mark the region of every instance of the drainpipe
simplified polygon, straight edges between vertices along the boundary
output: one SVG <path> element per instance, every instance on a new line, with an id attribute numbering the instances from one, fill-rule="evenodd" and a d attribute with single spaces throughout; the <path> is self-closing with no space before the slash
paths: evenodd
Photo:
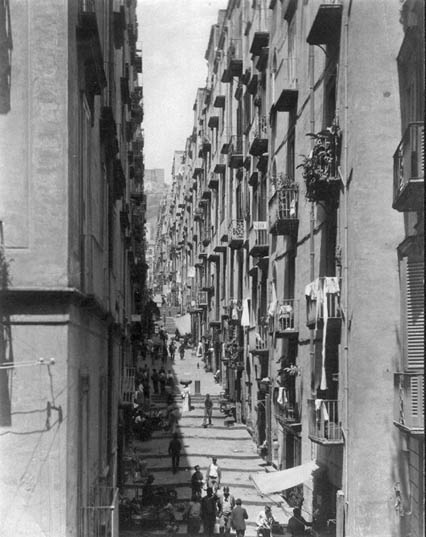
<path id="1" fill-rule="evenodd" d="M 348 47 L 349 43 L 348 30 L 348 14 L 346 14 L 344 29 L 345 50 L 344 55 L 344 137 L 345 140 L 343 157 L 344 159 L 343 181 L 344 185 L 344 212 L 343 216 L 344 222 L 344 242 L 343 265 L 343 275 L 345 314 L 344 349 L 344 391 L 345 423 L 344 427 L 345 435 L 344 464 L 344 476 L 343 489 L 345 500 L 345 524 L 346 526 L 349 497 L 348 499 L 348 465 L 349 455 L 348 451 L 349 447 L 349 385 L 348 381 L 349 363 L 349 334 L 348 317 L 349 313 L 348 300 L 349 296 L 348 289 L 348 124 Z M 342 528 L 342 536 L 344 532 L 344 528 Z"/>
<path id="2" fill-rule="evenodd" d="M 309 48 L 309 73 L 310 95 L 310 132 L 315 132 L 315 100 L 314 87 L 315 81 L 314 58 L 314 46 L 310 45 Z M 310 281 L 312 282 L 315 277 L 315 241 L 314 237 L 315 217 L 315 203 L 313 201 L 310 208 Z M 309 348 L 311 371 L 315 371 L 315 360 L 314 337 L 314 329 L 310 329 L 310 344 Z M 313 398 L 316 396 L 314 388 L 312 391 Z M 311 150 L 313 147 L 314 141 L 312 138 L 311 143 Z"/>

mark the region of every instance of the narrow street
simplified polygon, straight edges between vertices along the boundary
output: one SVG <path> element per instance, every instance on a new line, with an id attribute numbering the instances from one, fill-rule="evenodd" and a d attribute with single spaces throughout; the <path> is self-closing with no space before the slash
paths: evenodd
<path id="1" fill-rule="evenodd" d="M 190 385 L 192 410 L 182 414 L 177 430 L 183 447 L 180 462 L 180 469 L 176 474 L 172 474 L 171 459 L 168 453 L 168 446 L 172 436 L 171 432 L 155 431 L 150 440 L 144 441 L 134 440 L 131 449 L 134 455 L 142 457 L 147 466 L 147 472 L 155 477 L 154 485 L 172 487 L 176 489 L 178 496 L 176 504 L 177 517 L 180 521 L 178 534 L 186 534 L 186 524 L 182 520 L 183 509 L 190 499 L 191 493 L 190 481 L 195 465 L 199 465 L 204 476 L 213 456 L 217 457 L 222 473 L 221 487 L 228 486 L 235 499 L 240 498 L 249 515 L 246 533 L 248 537 L 256 536 L 256 516 L 265 504 L 271 505 L 274 517 L 281 523 L 286 523 L 291 511 L 285 508 L 283 499 L 278 495 L 263 497 L 259 495 L 250 479 L 250 474 L 266 470 L 266 463 L 257 453 L 255 445 L 244 424 L 225 425 L 224 416 L 219 409 L 219 401 L 222 387 L 214 381 L 213 374 L 205 372 L 202 363 L 197 364 L 195 348 L 185 350 L 185 356 L 182 361 L 176 352 L 175 364 L 167 363 L 166 370 L 172 369 L 175 380 L 174 399 L 181 409 L 181 381 L 193 380 Z M 204 411 L 204 399 L 208 392 L 214 402 L 212 426 L 206 428 L 202 427 Z M 130 537 L 149 534 L 160 535 L 165 530 L 145 530 L 142 523 L 140 528 L 122 529 L 119 537 Z M 165 396 L 154 395 L 150 398 L 152 403 L 162 408 L 166 407 Z M 165 327 L 169 333 L 169 338 L 174 335 L 175 319 L 166 318 Z M 200 393 L 194 393 L 199 381 Z M 147 363 L 151 369 L 158 364 Z M 181 319 L 176 318 L 179 328 Z"/>

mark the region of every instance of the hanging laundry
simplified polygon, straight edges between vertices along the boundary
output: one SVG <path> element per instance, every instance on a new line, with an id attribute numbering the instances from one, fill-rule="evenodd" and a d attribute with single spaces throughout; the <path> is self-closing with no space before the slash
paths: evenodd
<path id="1" fill-rule="evenodd" d="M 292 199 L 290 203 L 290 212 L 289 210 L 290 217 L 295 217 L 296 215 L 296 199 Z"/>
<path id="2" fill-rule="evenodd" d="M 285 391 L 283 387 L 279 387 L 278 390 L 277 404 L 284 405 L 285 401 L 284 400 L 285 395 L 284 391 Z"/>
<path id="3" fill-rule="evenodd" d="M 250 326 L 249 309 L 249 299 L 245 298 L 243 301 L 242 315 L 241 318 L 241 326 L 244 327 L 248 327 Z"/>

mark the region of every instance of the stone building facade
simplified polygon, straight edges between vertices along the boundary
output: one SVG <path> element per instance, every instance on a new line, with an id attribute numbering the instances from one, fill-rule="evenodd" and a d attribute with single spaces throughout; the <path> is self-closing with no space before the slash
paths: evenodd
<path id="1" fill-rule="evenodd" d="M 211 30 L 205 55 L 208 65 L 207 87 L 198 88 L 194 105 L 194 128 L 186 143 L 182 163 L 162 212 L 162 246 L 165 258 L 181 276 L 182 304 L 191 315 L 194 338 L 206 337 L 214 350 L 212 368 L 221 370 L 224 389 L 237 404 L 237 418 L 245 422 L 265 459 L 279 470 L 302 468 L 314 460 L 318 467 L 309 478 L 282 492 L 291 503 L 300 504 L 319 535 L 419 536 L 424 533 L 422 500 L 424 452 L 423 403 L 423 171 L 424 55 L 421 3 L 415 0 L 379 2 L 268 0 L 230 0 Z"/>
<path id="2" fill-rule="evenodd" d="M 126 432 L 121 417 L 123 405 L 133 400 L 135 342 L 132 315 L 141 314 L 145 295 L 143 153 L 143 132 L 140 126 L 143 117 L 142 58 L 137 46 L 136 2 L 82 0 L 70 2 L 9 0 L 0 6 L 2 73 L 0 123 L 0 218 L 1 222 L 0 359 L 1 390 L 0 457 L 1 534 L 5 536 L 67 536 L 118 535 L 117 474 Z"/>

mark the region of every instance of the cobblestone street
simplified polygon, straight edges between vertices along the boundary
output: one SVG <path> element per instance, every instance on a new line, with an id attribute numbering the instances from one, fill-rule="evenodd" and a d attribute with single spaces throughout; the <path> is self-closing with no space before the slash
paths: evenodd
<path id="1" fill-rule="evenodd" d="M 155 476 L 155 484 L 175 488 L 178 495 L 177 508 L 178 518 L 182 519 L 182 512 L 191 495 L 190 479 L 195 465 L 199 465 L 204 476 L 213 456 L 217 458 L 222 471 L 222 487 L 227 485 L 235 499 L 240 498 L 249 515 L 246 534 L 249 537 L 256 535 L 256 516 L 265 504 L 271 504 L 274 516 L 280 523 L 286 523 L 290 514 L 290 510 L 284 500 L 278 495 L 263 497 L 259 495 L 250 479 L 252 473 L 266 470 L 265 462 L 257 453 L 256 447 L 244 424 L 225 425 L 224 416 L 219 409 L 219 395 L 222 390 L 220 384 L 215 383 L 212 373 L 205 372 L 202 363 L 197 363 L 195 349 L 187 349 L 183 361 L 177 356 L 174 364 L 167 363 L 167 369 L 172 369 L 175 377 L 175 399 L 181 408 L 180 381 L 193 380 L 190 385 L 193 409 L 189 412 L 183 413 L 178 426 L 178 431 L 183 447 L 179 472 L 172 474 L 171 460 L 168 454 L 168 446 L 172 436 L 170 432 L 156 431 L 150 440 L 143 442 L 135 439 L 132 446 L 133 454 L 143 458 L 147 465 L 147 471 Z M 214 400 L 212 426 L 203 428 L 204 398 L 208 392 Z M 141 529 L 120 530 L 120 537 L 130 537 L 147 534 L 141 525 Z M 165 408 L 165 399 L 160 396 L 152 396 L 152 402 Z M 186 533 L 186 523 L 180 522 L 179 533 Z M 200 383 L 200 394 L 195 394 L 196 381 Z M 170 331 L 174 325 L 169 321 L 165 324 Z M 160 534 L 164 531 L 149 530 L 153 534 Z"/>

